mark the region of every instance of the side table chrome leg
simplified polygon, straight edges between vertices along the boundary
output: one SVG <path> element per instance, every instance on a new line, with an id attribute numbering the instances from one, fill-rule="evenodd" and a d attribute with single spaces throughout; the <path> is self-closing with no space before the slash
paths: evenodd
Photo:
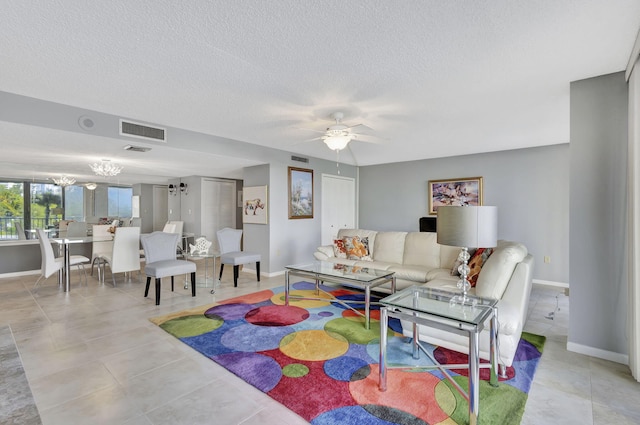
<path id="1" fill-rule="evenodd" d="M 493 314 L 490 320 L 490 326 L 489 330 L 490 334 L 490 362 L 491 366 L 490 379 L 490 383 L 493 387 L 498 385 L 498 370 L 497 366 L 498 360 L 498 344 L 497 339 L 498 325 L 498 321 L 497 316 L 498 312 L 496 306 L 493 309 Z"/>
<path id="2" fill-rule="evenodd" d="M 479 336 L 478 332 L 469 332 L 469 387 L 468 391 L 469 401 L 469 425 L 477 425 L 479 406 Z"/>
<path id="3" fill-rule="evenodd" d="M 289 279 L 289 270 L 285 270 L 285 305 L 289 306 L 289 289 L 290 291 L 289 284 L 290 280 Z"/>
<path id="4" fill-rule="evenodd" d="M 387 345 L 387 338 L 388 316 L 387 307 L 380 307 L 380 342 L 379 365 L 379 390 L 384 392 L 387 388 L 387 359 L 386 355 Z"/>

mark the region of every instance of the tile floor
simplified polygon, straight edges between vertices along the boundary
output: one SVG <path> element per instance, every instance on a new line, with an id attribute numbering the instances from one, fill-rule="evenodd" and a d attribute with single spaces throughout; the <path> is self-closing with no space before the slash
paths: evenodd
<path id="1" fill-rule="evenodd" d="M 290 425 L 307 423 L 298 416 L 152 324 L 147 319 L 266 288 L 283 285 L 283 276 L 262 279 L 258 284 L 253 273 L 241 273 L 238 288 L 234 288 L 229 269 L 215 295 L 210 294 L 210 289 L 200 288 L 195 299 L 180 284 L 172 294 L 169 284 L 164 284 L 160 307 L 153 304 L 153 285 L 148 299 L 143 298 L 144 284 L 140 281 L 126 282 L 120 274 L 116 288 L 90 277 L 86 286 L 78 284 L 78 276 L 74 275 L 71 293 L 60 292 L 54 276 L 34 291 L 35 275 L 0 279 L 0 323 L 11 326 L 38 409 L 45 425 L 93 423 L 97 424 L 160 425 L 197 424 Z M 640 424 L 640 384 L 633 380 L 626 366 L 569 352 L 565 350 L 570 302 L 560 289 L 534 285 L 526 330 L 548 336 L 545 350 L 529 396 L 522 424 Z M 553 320 L 546 317 L 555 310 Z"/>

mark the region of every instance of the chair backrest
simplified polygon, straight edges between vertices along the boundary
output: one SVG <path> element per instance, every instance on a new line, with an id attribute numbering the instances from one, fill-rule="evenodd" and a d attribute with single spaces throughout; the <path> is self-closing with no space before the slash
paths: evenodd
<path id="1" fill-rule="evenodd" d="M 136 270 L 140 270 L 140 257 L 139 253 L 140 235 L 140 227 L 120 227 L 116 229 L 113 245 L 113 249 L 111 257 L 112 260 L 111 267 L 113 273 Z"/>
<path id="2" fill-rule="evenodd" d="M 172 233 L 156 231 L 150 234 L 142 235 L 141 240 L 145 255 L 145 259 L 147 264 L 159 261 L 170 260 L 176 260 L 176 251 L 175 247 L 180 235 L 176 233 Z"/>
<path id="3" fill-rule="evenodd" d="M 55 256 L 51 243 L 46 233 L 43 229 L 36 229 L 37 235 L 38 236 L 41 253 L 41 273 L 46 279 L 55 272 L 61 268 L 56 265 Z"/>
<path id="4" fill-rule="evenodd" d="M 240 229 L 223 228 L 223 229 L 217 231 L 217 236 L 220 252 L 222 254 L 229 252 L 234 252 L 241 251 L 241 246 L 242 230 Z"/>
<path id="5" fill-rule="evenodd" d="M 92 257 L 104 253 L 108 253 L 112 252 L 113 242 L 112 240 L 101 241 L 97 240 L 93 240 L 92 245 Z M 92 228 L 93 229 L 92 234 L 94 239 L 113 236 L 109 231 L 110 225 L 93 225 Z"/>
<path id="6" fill-rule="evenodd" d="M 169 224 L 173 224 L 176 226 L 175 229 L 175 233 L 176 233 L 181 237 L 182 237 L 184 226 L 184 221 L 168 221 Z"/>
<path id="7" fill-rule="evenodd" d="M 16 229 L 17 235 L 19 240 L 24 240 L 26 239 L 26 235 L 24 229 L 22 225 L 23 224 L 18 221 L 16 221 L 14 222 Z"/>
<path id="8" fill-rule="evenodd" d="M 175 230 L 176 230 L 176 225 L 169 222 L 167 222 L 164 226 L 162 232 L 169 233 L 175 233 L 177 234 Z"/>
<path id="9" fill-rule="evenodd" d="M 118 227 L 120 223 L 120 220 L 116 219 L 115 219 L 111 222 L 111 226 L 114 227 Z"/>
<path id="10" fill-rule="evenodd" d="M 87 237 L 87 222 L 74 222 L 76 221 L 68 223 L 67 231 L 67 237 Z"/>

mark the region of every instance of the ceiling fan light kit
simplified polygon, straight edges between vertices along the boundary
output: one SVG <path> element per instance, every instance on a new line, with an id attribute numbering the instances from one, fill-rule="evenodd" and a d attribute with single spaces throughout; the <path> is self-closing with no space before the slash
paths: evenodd
<path id="1" fill-rule="evenodd" d="M 351 139 L 351 137 L 342 135 L 340 136 L 328 136 L 322 139 L 324 142 L 330 149 L 338 151 L 344 149 L 347 145 Z"/>

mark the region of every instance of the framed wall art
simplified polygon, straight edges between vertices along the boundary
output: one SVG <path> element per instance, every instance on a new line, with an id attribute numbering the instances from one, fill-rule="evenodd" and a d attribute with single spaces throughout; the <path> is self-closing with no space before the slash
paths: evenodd
<path id="1" fill-rule="evenodd" d="M 268 193 L 268 186 L 264 186 L 244 187 L 242 193 L 243 223 L 266 224 L 268 223 L 268 201 L 267 197 Z"/>
<path id="2" fill-rule="evenodd" d="M 483 177 L 471 177 L 465 178 L 438 180 L 430 180 L 428 184 L 429 214 L 437 214 L 437 208 L 440 206 L 462 206 L 466 205 L 473 206 L 483 206 Z"/>
<path id="3" fill-rule="evenodd" d="M 313 170 L 293 167 L 288 167 L 288 205 L 289 219 L 300 219 L 313 218 Z"/>

